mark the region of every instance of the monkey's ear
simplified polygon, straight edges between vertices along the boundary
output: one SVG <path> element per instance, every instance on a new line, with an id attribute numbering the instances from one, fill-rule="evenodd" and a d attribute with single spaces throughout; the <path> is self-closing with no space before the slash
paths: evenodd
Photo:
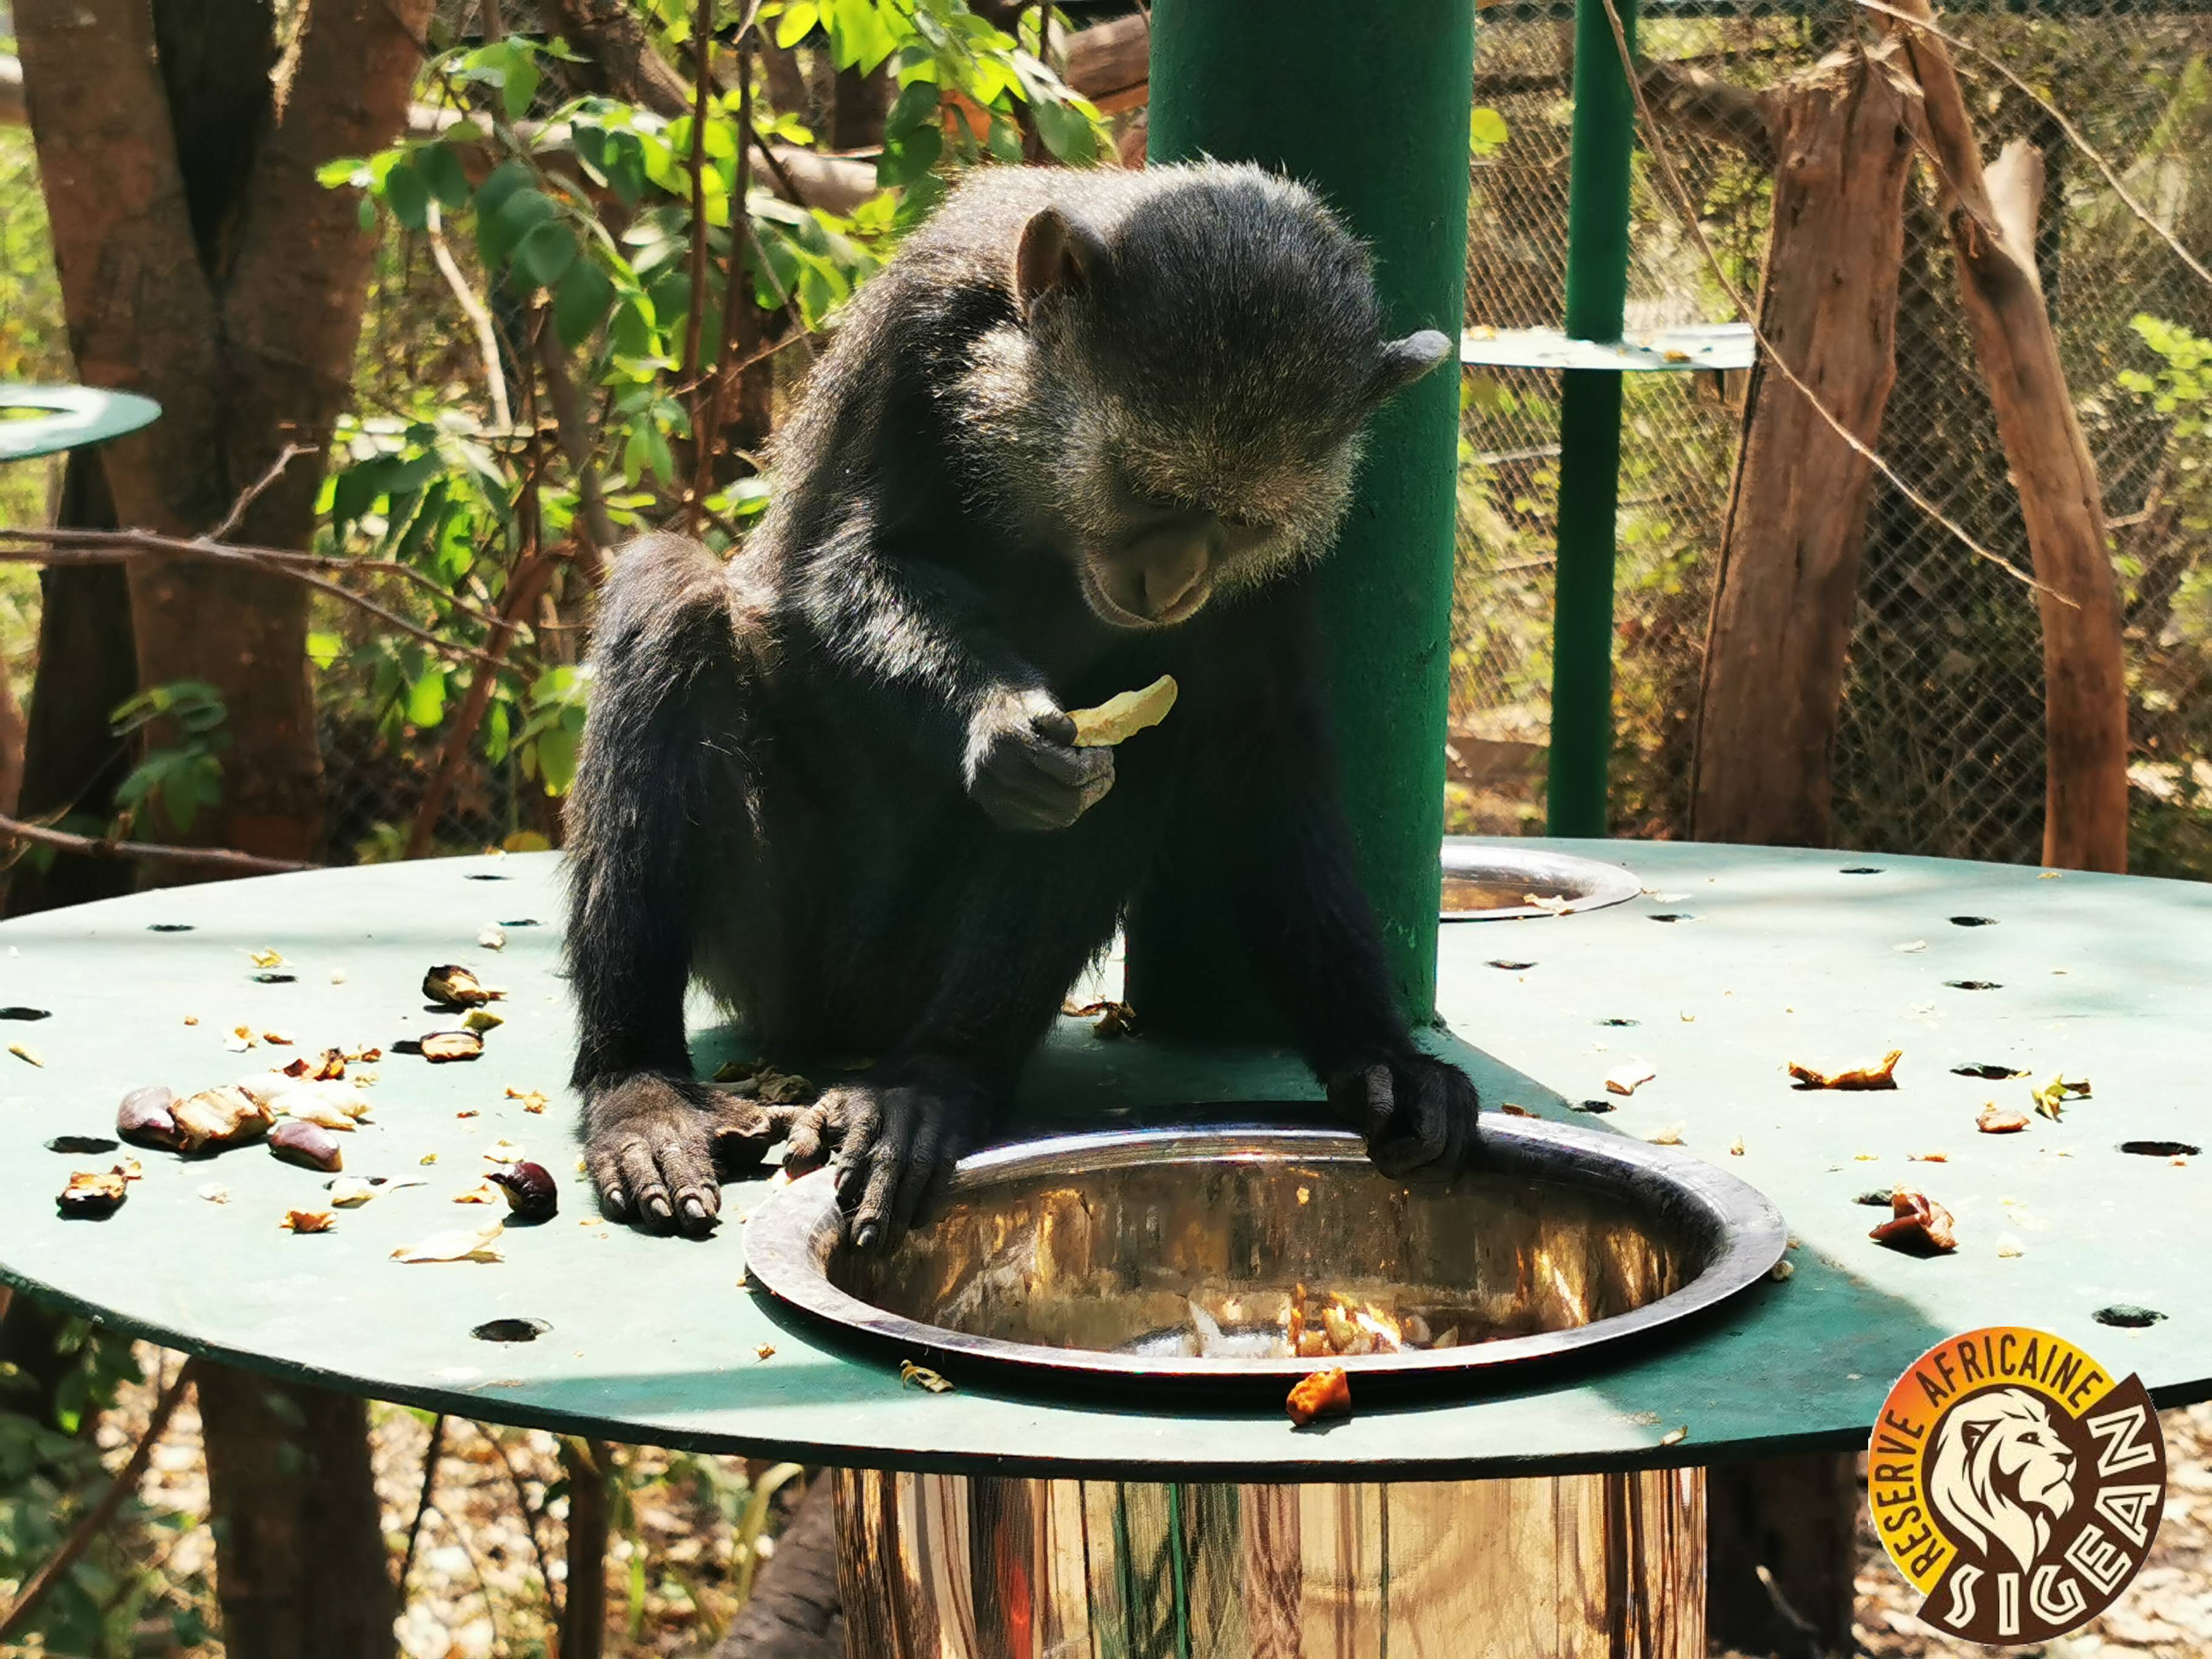
<path id="1" fill-rule="evenodd" d="M 1025 316 L 1037 300 L 1056 291 L 1080 292 L 1096 279 L 1108 255 L 1103 242 L 1091 228 L 1054 208 L 1045 208 L 1034 214 L 1024 227 L 1015 258 L 1014 283 L 1016 301 Z"/>
<path id="2" fill-rule="evenodd" d="M 1370 404 L 1379 404 L 1428 374 L 1453 354 L 1452 343 L 1443 332 L 1424 329 L 1385 344 L 1376 369 L 1365 393 Z"/>

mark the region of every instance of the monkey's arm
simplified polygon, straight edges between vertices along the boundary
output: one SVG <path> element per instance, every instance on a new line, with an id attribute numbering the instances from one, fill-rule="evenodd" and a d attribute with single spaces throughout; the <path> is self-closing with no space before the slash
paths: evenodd
<path id="1" fill-rule="evenodd" d="M 842 679 L 881 709 L 880 731 L 897 734 L 926 769 L 963 788 L 994 820 L 1011 829 L 1064 829 L 1106 793 L 1114 778 L 1110 751 L 1073 748 L 1074 728 L 1036 667 L 1022 658 L 990 623 L 982 596 L 953 572 L 921 558 L 904 556 L 871 524 L 861 519 L 799 560 L 796 598 L 806 628 Z"/>
<path id="2" fill-rule="evenodd" d="M 1229 830 L 1218 872 L 1255 969 L 1338 1112 L 1366 1136 L 1374 1161 L 1389 1174 L 1461 1167 L 1474 1152 L 1477 1101 L 1473 1085 L 1460 1070 L 1420 1052 L 1401 1013 L 1376 919 L 1358 879 L 1355 849 L 1337 790 L 1338 765 L 1318 671 L 1322 658 L 1317 630 L 1304 596 L 1287 596 L 1270 663 L 1255 676 L 1237 763 L 1222 772 L 1215 821 Z"/>

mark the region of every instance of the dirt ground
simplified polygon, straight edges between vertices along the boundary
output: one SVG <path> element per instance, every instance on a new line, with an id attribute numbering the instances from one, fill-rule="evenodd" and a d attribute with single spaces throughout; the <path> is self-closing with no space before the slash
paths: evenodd
<path id="1" fill-rule="evenodd" d="M 452 1419 L 410 1576 L 400 1643 L 408 1659 L 541 1659 L 554 1641 L 548 1585 L 562 1586 L 566 1502 L 554 1437 Z M 624 1478 L 608 1557 L 608 1659 L 706 1654 L 739 1606 L 733 1545 L 758 1465 L 635 1448 L 621 1450 Z M 2059 1659 L 2137 1654 L 2160 1659 L 2212 1659 L 2212 1405 L 2165 1413 L 2170 1495 L 2149 1563 L 2115 1608 L 2070 1638 L 2020 1651 Z M 178 1638 L 196 1622 L 214 1627 L 213 1544 L 204 1521 L 207 1492 L 196 1418 L 188 1403 L 175 1417 L 141 1487 L 149 1520 L 137 1530 L 151 1570 L 169 1586 L 170 1601 L 141 1633 L 140 1659 L 220 1659 L 220 1644 Z M 1916 1595 L 1889 1565 L 1862 1519 L 1856 1635 L 1860 1652 L 1882 1659 L 1924 1659 L 1987 1651 L 1941 1638 L 1911 1617 Z M 381 1405 L 373 1410 L 374 1454 L 387 1538 L 398 1559 L 416 1512 L 430 1424 L 422 1414 Z M 111 1465 L 120 1466 L 140 1430 L 153 1389 L 135 1389 L 101 1431 Z M 773 1506 L 780 1517 L 798 1495 L 794 1482 Z"/>

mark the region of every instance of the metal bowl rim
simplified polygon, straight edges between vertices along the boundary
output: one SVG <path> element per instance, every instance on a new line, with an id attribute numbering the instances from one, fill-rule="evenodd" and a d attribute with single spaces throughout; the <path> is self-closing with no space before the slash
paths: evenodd
<path id="1" fill-rule="evenodd" d="M 1686 1152 L 1572 1125 L 1485 1113 L 1484 1137 L 1528 1156 L 1578 1152 L 1616 1173 L 1624 1188 L 1637 1176 L 1656 1179 L 1694 1209 L 1723 1240 L 1719 1250 L 1690 1284 L 1638 1308 L 1578 1327 L 1448 1349 L 1342 1358 L 1335 1361 L 1351 1374 L 1430 1377 L 1495 1371 L 1598 1348 L 1675 1323 L 1732 1297 L 1767 1274 L 1787 1249 L 1786 1224 L 1772 1201 L 1748 1182 Z M 745 1220 L 744 1244 L 748 1273 L 778 1299 L 847 1329 L 924 1351 L 1016 1368 L 1105 1379 L 1207 1382 L 1292 1382 L 1316 1369 L 1309 1359 L 1180 1357 L 1168 1364 L 1152 1357 L 1003 1340 L 934 1326 L 878 1307 L 840 1288 L 816 1262 L 815 1238 L 833 1219 L 832 1170 L 823 1168 L 774 1191 Z M 1350 1130 L 1250 1124 L 1088 1132 L 1007 1144 L 961 1159 L 951 1186 L 955 1192 L 1075 1154 L 1106 1154 L 1109 1160 L 1086 1167 L 1114 1169 L 1175 1149 L 1235 1139 L 1250 1150 L 1365 1158 L 1364 1143 Z"/>
<path id="2" fill-rule="evenodd" d="M 1572 912 L 1581 914 L 1620 904 L 1642 894 L 1642 881 L 1627 868 L 1583 855 L 1528 848 L 1477 837 L 1446 836 L 1442 842 L 1441 859 L 1444 875 L 1479 876 L 1486 870 L 1506 867 L 1535 877 L 1590 883 L 1592 891 L 1574 900 Z M 1440 921 L 1459 923 L 1534 919 L 1560 920 L 1557 914 L 1537 906 L 1518 906 L 1477 911 L 1440 910 Z"/>

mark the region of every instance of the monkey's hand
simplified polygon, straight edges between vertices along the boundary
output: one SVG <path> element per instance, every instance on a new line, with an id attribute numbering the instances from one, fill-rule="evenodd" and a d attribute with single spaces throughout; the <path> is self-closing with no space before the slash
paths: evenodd
<path id="1" fill-rule="evenodd" d="M 720 1176 L 760 1164 L 770 1147 L 784 1137 L 804 1109 L 735 1098 L 706 1085 L 658 1074 L 637 1074 L 594 1091 L 587 1106 L 586 1160 L 605 1213 L 617 1220 L 637 1220 L 655 1231 L 708 1231 L 715 1223 L 720 1204 Z"/>
<path id="2" fill-rule="evenodd" d="M 823 1094 L 792 1129 L 784 1166 L 796 1176 L 836 1158 L 835 1187 L 853 1243 L 863 1249 L 894 1243 L 945 1180 L 987 1120 L 989 1100 L 985 1088 L 960 1068 L 942 1063 L 912 1061 L 890 1065 Z"/>
<path id="3" fill-rule="evenodd" d="M 1036 830 L 1065 830 L 1107 793 L 1114 782 L 1115 767 L 1110 748 L 1074 748 L 1075 723 L 1045 691 L 1006 692 L 993 696 L 969 722 L 964 759 L 964 781 L 968 793 L 994 822 L 1007 829 Z"/>
<path id="4" fill-rule="evenodd" d="M 1478 1100 L 1474 1085 L 1459 1068 L 1417 1052 L 1353 1068 L 1328 1079 L 1328 1099 L 1334 1112 L 1364 1135 L 1371 1160 L 1378 1170 L 1393 1177 L 1449 1176 L 1472 1164 L 1476 1152 Z"/>

